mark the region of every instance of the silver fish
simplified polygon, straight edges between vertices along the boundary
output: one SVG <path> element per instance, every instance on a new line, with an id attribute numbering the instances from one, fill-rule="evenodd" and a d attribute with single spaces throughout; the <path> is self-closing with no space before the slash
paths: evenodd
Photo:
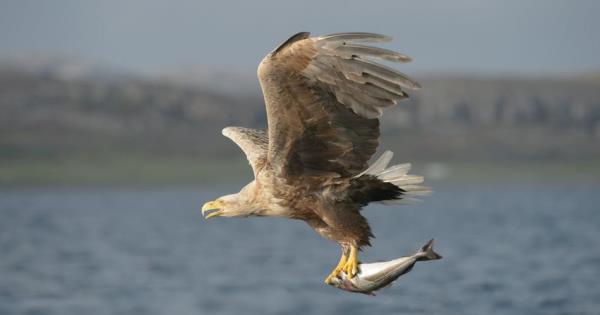
<path id="1" fill-rule="evenodd" d="M 347 278 L 346 273 L 342 272 L 329 284 L 343 290 L 370 295 L 375 295 L 374 292 L 380 289 L 391 285 L 397 279 L 401 276 L 411 271 L 417 261 L 437 260 L 443 258 L 433 250 L 433 239 L 432 239 L 412 256 L 401 257 L 393 260 L 381 262 L 369 263 L 359 263 L 357 274 L 351 280 Z"/>

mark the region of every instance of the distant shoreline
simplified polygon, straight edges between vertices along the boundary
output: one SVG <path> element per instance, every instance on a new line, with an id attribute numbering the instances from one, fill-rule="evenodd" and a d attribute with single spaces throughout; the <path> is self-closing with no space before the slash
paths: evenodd
<path id="1" fill-rule="evenodd" d="M 216 185 L 231 182 L 245 182 L 252 179 L 251 170 L 243 156 L 227 158 L 201 158 L 181 156 L 166 156 L 158 157 L 125 155 L 102 157 L 73 157 L 58 159 L 26 159 L 4 160 L 0 163 L 0 188 L 21 187 L 68 186 L 102 186 L 125 185 L 160 186 L 177 185 Z M 449 182 L 460 184 L 474 183 L 515 182 L 596 182 L 600 183 L 600 159 L 575 161 L 532 161 L 502 162 L 478 161 L 464 162 L 460 161 L 438 162 L 417 161 L 413 166 L 413 173 L 425 176 L 427 184 Z"/>

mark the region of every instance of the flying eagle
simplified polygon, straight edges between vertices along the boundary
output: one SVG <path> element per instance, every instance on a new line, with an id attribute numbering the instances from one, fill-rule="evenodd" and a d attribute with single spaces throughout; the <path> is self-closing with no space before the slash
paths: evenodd
<path id="1" fill-rule="evenodd" d="M 342 253 L 339 263 L 325 280 L 327 284 L 343 270 L 351 279 L 357 272 L 357 251 L 370 244 L 371 230 L 367 221 L 360 213 L 361 208 L 372 202 L 391 202 L 404 201 L 410 196 L 427 194 L 430 190 L 419 185 L 423 180 L 422 176 L 407 175 L 410 164 L 388 166 L 393 154 L 388 150 L 369 167 L 368 162 L 378 147 L 380 117 L 384 108 L 394 106 L 398 101 L 408 98 L 406 91 L 420 88 L 419 84 L 400 72 L 372 61 L 376 59 L 394 62 L 410 62 L 410 58 L 397 52 L 360 44 L 366 42 L 382 42 L 392 40 L 387 36 L 369 33 L 341 33 L 309 38 L 309 33 L 301 32 L 291 37 L 266 56 L 260 63 L 257 73 L 265 100 L 268 125 L 267 131 L 240 127 L 226 127 L 222 132 L 242 149 L 252 167 L 255 179 L 237 193 L 223 196 L 203 205 L 202 212 L 206 219 L 218 216 L 225 217 L 269 216 L 303 220 L 320 235 L 341 245 Z"/>

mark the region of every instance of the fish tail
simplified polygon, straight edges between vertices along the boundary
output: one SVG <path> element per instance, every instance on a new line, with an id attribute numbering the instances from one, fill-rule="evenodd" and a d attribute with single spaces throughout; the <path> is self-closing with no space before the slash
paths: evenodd
<path id="1" fill-rule="evenodd" d="M 435 260 L 440 259 L 443 257 L 437 253 L 433 250 L 433 245 L 434 239 L 430 239 L 416 254 L 418 262 L 419 261 Z"/>

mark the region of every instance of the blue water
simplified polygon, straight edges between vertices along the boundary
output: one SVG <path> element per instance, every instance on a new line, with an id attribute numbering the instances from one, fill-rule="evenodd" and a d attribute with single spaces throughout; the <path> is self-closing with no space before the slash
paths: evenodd
<path id="1" fill-rule="evenodd" d="M 0 193 L 0 314 L 291 314 L 510 314 L 600 314 L 600 185 L 534 185 L 496 184 L 464 186 L 437 185 L 434 194 L 419 205 L 395 207 L 369 207 L 364 213 L 369 219 L 377 238 L 360 257 L 364 261 L 387 259 L 410 254 L 432 237 L 436 239 L 436 250 L 444 256 L 444 260 L 419 263 L 413 271 L 374 297 L 348 293 L 325 285 L 321 282 L 340 257 L 337 245 L 320 238 L 302 222 L 268 218 L 202 220 L 198 209 L 204 201 L 232 191 L 233 187 L 144 189 L 136 188 L 37 189 L 7 190 Z"/>

